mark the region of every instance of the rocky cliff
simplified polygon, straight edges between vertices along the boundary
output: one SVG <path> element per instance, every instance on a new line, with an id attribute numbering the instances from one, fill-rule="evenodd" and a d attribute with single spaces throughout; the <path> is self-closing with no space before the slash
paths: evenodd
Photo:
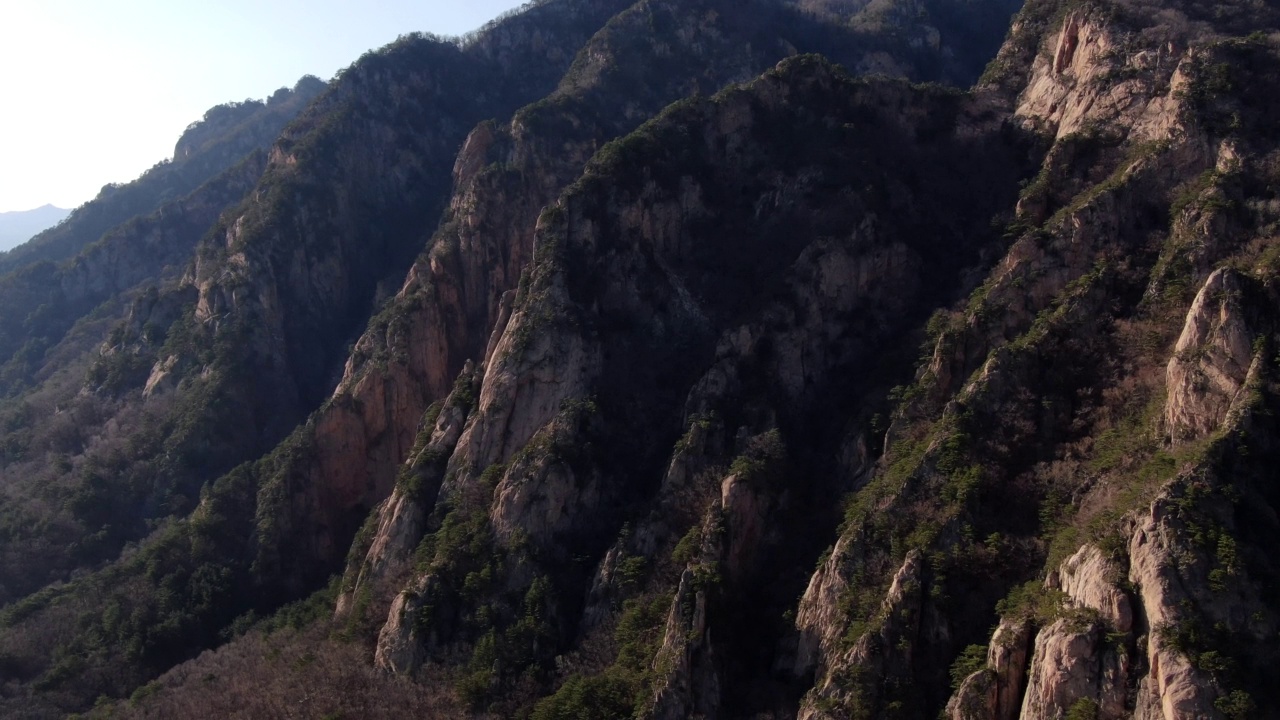
<path id="1" fill-rule="evenodd" d="M 499 599 L 531 592 L 544 580 L 561 600 L 543 632 L 574 626 L 572 598 L 592 588 L 583 617 L 608 618 L 625 598 L 643 590 L 651 603 L 675 591 L 665 644 L 653 662 L 662 669 L 672 654 L 671 677 L 653 680 L 653 713 L 678 718 L 691 703 L 719 707 L 718 688 L 731 681 L 713 661 L 715 625 L 735 622 L 732 602 L 715 599 L 720 578 L 764 607 L 779 601 L 764 584 L 789 525 L 813 498 L 787 496 L 782 466 L 811 439 L 790 450 L 785 438 L 837 380 L 838 370 L 868 363 L 869 339 L 917 311 L 916 295 L 930 297 L 942 288 L 911 290 L 925 256 L 976 254 L 990 228 L 982 203 L 944 191 L 945 168 L 1016 161 L 997 124 L 985 129 L 961 96 L 945 93 L 917 96 L 903 83 L 860 86 L 822 62 L 792 61 L 743 89 L 674 108 L 636 133 L 603 149 L 580 180 L 538 221 L 531 267 L 517 290 L 505 329 L 488 348 L 476 414 L 452 454 L 423 543 L 456 542 L 456 521 L 494 554 L 455 568 L 444 548 L 434 551 L 441 568 L 412 581 L 393 604 L 379 642 L 378 663 L 410 673 L 437 648 L 468 647 L 487 631 L 510 632 L 505 617 L 471 618 L 467 573 L 486 572 Z M 922 155 L 915 186 L 888 173 L 873 154 L 887 148 Z M 716 444 L 699 449 L 700 479 L 680 460 L 682 427 L 693 433 L 704 424 L 715 428 Z M 690 528 L 701 523 L 702 548 L 683 575 L 663 557 Z M 903 221 L 923 196 L 958 209 L 927 230 Z M 563 564 L 594 546 L 607 563 L 597 578 L 564 576 Z M 736 637 L 726 624 L 727 657 L 750 658 L 761 638 Z M 627 508 L 672 506 L 681 496 L 696 503 L 673 517 L 638 515 Z M 635 438 L 663 431 L 678 454 L 671 461 Z M 835 188 L 876 187 L 857 175 L 865 168 L 892 191 L 855 194 Z M 776 404 L 757 401 L 744 387 L 775 386 Z M 732 288 L 742 281 L 762 293 L 746 303 Z M 941 235 L 969 239 L 944 251 L 931 241 Z M 671 158 L 652 168 L 632 163 L 657 152 Z M 632 570 L 624 588 L 611 565 L 626 560 Z M 754 424 L 726 438 L 725 418 Z M 690 648 L 669 645 L 694 631 L 703 638 Z M 519 667 L 499 670 L 488 681 L 501 686 Z M 431 626 L 404 620 L 430 607 Z M 928 142 L 915 146 L 916 122 L 928 127 Z M 846 238 L 829 237 L 818 228 L 851 228 Z M 864 142 L 836 143 L 831 133 L 851 133 Z M 820 187 L 842 192 L 846 202 L 832 204 Z M 765 167 L 788 168 L 760 185 Z M 695 606 L 693 618 L 675 619 L 688 602 Z M 839 329 L 852 321 L 864 330 L 851 335 Z M 850 222 L 858 215 L 885 218 L 882 222 Z M 796 107 L 810 108 L 811 119 L 791 115 Z M 886 104 L 901 109 L 890 116 L 876 114 Z M 422 647 L 413 656 L 388 649 Z M 396 494 L 383 512 L 397 511 Z M 628 521 L 633 530 L 613 540 Z M 761 357 L 763 344 L 778 350 Z M 847 146 L 849 157 L 830 152 Z"/>

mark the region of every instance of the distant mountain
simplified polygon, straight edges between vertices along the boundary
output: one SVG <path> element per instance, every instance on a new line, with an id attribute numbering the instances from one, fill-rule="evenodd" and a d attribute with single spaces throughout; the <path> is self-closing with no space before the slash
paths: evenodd
<path id="1" fill-rule="evenodd" d="M 7 251 L 28 240 L 38 233 L 56 225 L 70 214 L 70 210 L 47 204 L 33 210 L 4 212 L 0 213 L 0 250 Z"/>

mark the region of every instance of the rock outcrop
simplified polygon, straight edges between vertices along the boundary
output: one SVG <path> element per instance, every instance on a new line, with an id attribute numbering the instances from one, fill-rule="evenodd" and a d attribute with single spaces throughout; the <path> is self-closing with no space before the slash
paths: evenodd
<path id="1" fill-rule="evenodd" d="M 411 675 L 420 668 L 426 658 L 429 639 L 421 636 L 418 626 L 421 612 L 430 607 L 425 603 L 432 580 L 431 576 L 424 576 L 397 594 L 391 604 L 387 619 L 379 631 L 373 660 L 376 667 L 386 671 L 407 675 Z"/>
<path id="2" fill-rule="evenodd" d="M 860 635 L 847 650 L 843 651 L 802 702 L 798 716 L 800 720 L 837 717 L 836 708 L 871 714 L 874 709 L 902 701 L 895 693 L 902 681 L 910 675 L 913 662 L 912 651 L 916 641 L 920 637 L 924 606 L 923 555 L 917 551 L 911 551 L 895 574 L 871 626 Z"/>
<path id="3" fill-rule="evenodd" d="M 1167 631 L 1178 623 L 1189 620 L 1185 603 L 1189 598 L 1180 588 L 1182 581 L 1176 568 L 1175 554 L 1182 543 L 1174 539 L 1178 534 L 1166 515 L 1167 501 L 1163 498 L 1154 502 L 1149 511 L 1138 516 L 1129 545 L 1130 570 L 1129 577 L 1137 588 L 1149 634 L 1147 638 L 1147 663 L 1150 675 L 1142 680 L 1139 690 L 1141 700 L 1160 709 L 1159 717 L 1168 719 L 1184 717 L 1218 718 L 1223 716 L 1213 707 L 1216 694 L 1211 677 L 1194 666 L 1183 650 L 1175 648 Z"/>
<path id="4" fill-rule="evenodd" d="M 662 631 L 662 639 L 652 661 L 652 668 L 656 676 L 652 698 L 647 704 L 645 716 L 658 720 L 677 720 L 681 718 L 718 716 L 721 703 L 721 690 L 708 611 L 725 553 L 721 508 L 713 505 L 700 526 L 701 545 L 694 559 L 682 572 Z"/>
<path id="5" fill-rule="evenodd" d="M 414 552 L 426 529 L 426 517 L 444 480 L 445 465 L 462 435 L 467 419 L 473 410 L 480 373 L 469 363 L 459 376 L 451 393 L 438 409 L 428 411 L 422 421 L 427 425 L 419 429 L 417 444 L 406 461 L 397 485 L 371 515 L 376 527 L 366 550 L 355 544 L 346 572 L 344 591 L 337 600 L 336 615 L 340 617 L 350 612 L 361 594 L 385 593 L 394 582 L 403 580 Z"/>
<path id="6" fill-rule="evenodd" d="M 1122 569 L 1113 561 L 1104 556 L 1099 549 L 1091 545 L 1084 545 L 1061 565 L 1056 578 L 1050 578 L 1051 587 L 1056 580 L 1057 589 L 1065 593 L 1069 608 L 1081 608 L 1094 612 L 1109 627 L 1118 632 L 1127 633 L 1132 629 L 1134 620 L 1129 598 L 1117 585 L 1122 575 Z"/>
<path id="7" fill-rule="evenodd" d="M 1254 355 L 1253 342 L 1255 335 L 1249 328 L 1242 298 L 1244 281 L 1232 270 L 1223 267 L 1210 275 L 1193 302 L 1167 368 L 1168 401 L 1166 405 L 1166 421 L 1173 443 L 1201 439 L 1220 428 L 1229 410 L 1237 400 L 1245 384 Z"/>
<path id="8" fill-rule="evenodd" d="M 1018 720 L 1022 706 L 1022 697 L 1026 684 L 1026 673 L 1031 655 L 1033 636 L 1031 624 L 1027 621 L 1003 619 L 993 634 L 986 655 L 986 667 L 972 674 L 963 680 L 945 709 L 948 720 Z"/>
<path id="9" fill-rule="evenodd" d="M 1185 41 L 1181 38 L 1164 43 L 1144 43 L 1135 48 L 1131 30 L 1116 23 L 1102 11 L 1091 7 L 1068 10 L 1047 52 L 1036 56 L 1028 82 L 1018 98 L 1017 116 L 1025 122 L 1053 134 L 1059 140 L 1081 132 L 1096 132 L 1099 127 L 1112 126 L 1123 127 L 1132 139 L 1139 142 L 1167 138 L 1177 123 L 1177 93 L 1185 92 L 1186 79 L 1178 70 L 1186 55 Z"/>
<path id="10" fill-rule="evenodd" d="M 1039 720 L 1063 717 L 1075 707 L 1089 706 L 1099 718 L 1125 718 L 1126 692 L 1132 665 L 1127 644 L 1134 620 L 1128 597 L 1115 585 L 1122 572 L 1095 547 L 1086 545 L 1063 563 L 1056 577 L 1051 577 L 1048 584 L 1064 593 L 1060 617 L 1037 633 L 1020 718 Z"/>

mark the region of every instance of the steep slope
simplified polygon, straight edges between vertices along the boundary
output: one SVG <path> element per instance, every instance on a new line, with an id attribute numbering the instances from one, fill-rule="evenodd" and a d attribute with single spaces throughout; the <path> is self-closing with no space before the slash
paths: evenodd
<path id="1" fill-rule="evenodd" d="M 176 442 L 195 445 L 193 464 L 220 470 L 270 449 L 333 389 L 346 350 L 374 305 L 403 274 L 430 234 L 447 199 L 453 157 L 469 129 L 486 116 L 507 113 L 552 88 L 577 49 L 621 4 L 602 2 L 545 2 L 486 31 L 464 48 L 427 37 L 407 37 L 345 71 L 339 84 L 283 136 L 272 152 L 267 171 L 253 197 L 215 229 L 197 251 L 194 268 L 179 292 L 196 291 L 185 328 L 191 344 L 171 350 L 175 378 L 188 378 L 195 387 L 180 400 L 196 419 Z M 202 398 L 224 398 L 224 408 L 210 408 Z"/>
<path id="2" fill-rule="evenodd" d="M 174 155 L 180 159 L 118 190 L 122 197 L 162 199 L 181 192 L 185 183 L 200 183 L 190 194 L 165 201 L 153 214 L 131 218 L 89 242 L 85 229 L 127 211 L 123 206 L 96 201 L 81 208 L 81 218 L 57 229 L 84 247 L 63 262 L 36 261 L 0 277 L 0 386 L 8 397 L 3 407 L 5 435 L 0 483 L 5 505 L 0 527 L 0 565 L 4 568 L 0 599 L 10 602 L 80 567 L 116 557 L 124 543 L 149 533 L 146 519 L 181 510 L 186 498 L 174 498 L 157 464 L 121 476 L 122 446 L 154 447 L 157 442 L 155 412 L 122 411 L 116 396 L 122 388 L 147 379 L 153 361 L 125 349 L 127 337 L 142 335 L 161 338 L 181 311 L 159 301 L 158 289 L 177 283 L 198 241 L 223 211 L 239 203 L 262 175 L 267 155 L 253 148 L 261 146 L 326 86 L 313 78 L 303 78 L 295 90 L 281 89 L 265 103 L 249 102 L 213 108 L 181 137 Z M 236 153 L 248 153 L 225 171 Z"/>
<path id="3" fill-rule="evenodd" d="M 529 668 L 575 673 L 535 713 L 566 717 L 582 711 L 674 717 L 787 710 L 787 690 L 761 682 L 774 669 L 817 681 L 800 704 L 801 717 L 927 716 L 945 705 L 951 673 L 1001 717 L 1014 705 L 1022 717 L 1246 715 L 1272 704 L 1262 671 L 1270 664 L 1273 571 L 1262 550 L 1275 540 L 1274 510 L 1259 469 L 1233 448 L 1267 448 L 1267 429 L 1245 434 L 1269 399 L 1262 358 L 1273 305 L 1266 264 L 1247 282 L 1209 273 L 1223 261 L 1254 268 L 1266 248 L 1247 228 L 1269 232 L 1268 198 L 1270 46 L 1264 37 L 1226 41 L 1239 15 L 1134 28 L 1135 17 L 1091 8 L 1030 8 L 1023 21 L 1044 17 L 1042 46 L 1008 117 L 1056 142 L 1018 204 L 1007 253 L 961 311 L 934 315 L 931 350 L 915 383 L 900 390 L 886 457 L 871 470 L 862 436 L 873 419 L 838 402 L 824 417 L 849 417 L 848 434 L 822 449 L 807 433 L 786 432 L 786 409 L 811 418 L 793 372 L 751 385 L 727 371 L 705 379 L 715 396 L 748 384 L 757 413 L 693 415 L 667 469 L 669 497 L 647 523 L 633 515 L 591 582 L 580 566 L 603 553 L 647 473 L 662 474 L 662 407 L 692 382 L 678 374 L 698 351 L 697 328 L 715 321 L 707 272 L 680 274 L 681 239 L 706 221 L 730 235 L 752 236 L 705 212 L 704 184 L 659 160 L 683 143 L 661 131 L 635 138 L 633 164 L 592 188 L 649 193 L 639 210 L 608 202 L 599 214 L 577 210 L 574 191 L 540 222 L 533 272 L 489 350 L 474 410 L 451 401 L 411 461 L 407 483 L 384 508 L 360 576 L 380 573 L 422 535 L 410 581 L 393 603 L 375 653 L 379 665 L 409 674 L 425 663 L 462 664 L 461 693 L 474 704 L 512 713 Z M 824 457 L 855 487 L 840 541 L 821 565 L 797 611 L 794 656 L 768 630 L 768 607 L 743 576 L 771 575 L 767 539 L 785 537 L 788 551 L 804 556 L 802 532 L 769 529 L 805 491 L 815 457 Z M 997 614 L 1005 615 L 989 676 L 952 662 Z M 787 341 L 755 346 L 748 332 L 736 338 L 754 365 L 777 363 L 776 352 L 808 347 L 784 313 Z M 1148 440 L 1148 402 L 1167 375 L 1169 445 Z M 1184 62 L 1163 63 L 1138 43 L 1166 44 L 1171 37 Z M 822 352 L 801 353 L 799 367 L 823 382 Z M 727 284 L 769 296 L 769 282 L 755 276 Z M 698 493 L 685 484 L 710 465 L 715 483 Z M 648 251 L 633 258 L 620 248 L 630 229 Z M 726 425 L 738 442 L 706 453 Z M 1129 565 L 1130 592 L 1116 585 L 1116 562 Z M 997 84 L 974 105 L 1000 110 Z M 962 694 L 952 712 L 985 712 Z M 710 253 L 732 277 L 734 253 Z M 966 264 L 938 255 L 947 276 Z M 1034 577 L 1046 560 L 1050 570 L 1045 591 Z M 1182 316 L 1204 282 L 1175 348 Z M 474 395 L 470 369 L 458 392 Z M 1262 154 L 1243 161 L 1242 141 Z M 1174 556 L 1190 567 L 1169 576 Z"/>
<path id="4" fill-rule="evenodd" d="M 318 438 L 340 438 L 340 451 L 321 452 L 320 464 L 289 493 L 312 495 L 343 484 L 347 508 L 359 502 L 368 507 L 386 497 L 395 476 L 395 466 L 410 454 L 426 407 L 445 396 L 465 363 L 483 359 L 495 327 L 505 323 L 512 295 L 531 256 L 534 224 L 539 213 L 578 173 L 595 150 L 684 93 L 710 91 L 732 80 L 749 78 L 799 47 L 857 60 L 867 50 L 855 39 L 769 2 L 744 7 L 719 2 L 680 3 L 642 2 L 619 15 L 584 49 L 555 94 L 518 112 L 507 128 L 486 124 L 473 131 L 455 165 L 455 194 L 444 226 L 433 241 L 433 250 L 416 263 L 400 293 L 381 311 L 356 346 L 334 400 L 314 420 Z M 349 488 L 353 460 L 372 481 L 363 488 Z M 290 556 L 314 556 L 315 548 L 296 548 Z"/>
<path id="5" fill-rule="evenodd" d="M 156 447 L 161 407 L 124 409 L 117 394 L 121 389 L 147 380 L 155 358 L 131 352 L 128 341 L 137 337 L 162 337 L 181 309 L 162 302 L 158 288 L 176 284 L 198 239 L 226 208 L 235 205 L 254 185 L 265 166 L 265 154 L 257 153 L 186 198 L 167 204 L 159 213 L 120 226 L 62 266 L 39 264 L 0 278 L 0 298 L 8 307 L 37 306 L 22 322 L 35 335 L 0 372 L 10 387 L 20 387 L 33 378 L 39 386 L 4 404 L 6 433 L 0 482 L 5 507 L 2 523 L 6 540 L 0 547 L 0 598 L 10 600 L 33 591 L 79 567 L 114 558 L 123 544 L 147 534 L 146 518 L 181 510 L 185 498 L 174 497 L 160 466 L 139 468 L 131 474 L 121 472 L 125 448 Z M 109 333 L 119 316 L 127 317 L 123 325 Z"/>
<path id="6" fill-rule="evenodd" d="M 90 394 L 76 393 L 84 355 L 72 350 L 39 388 L 12 409 L 17 433 L 32 438 L 31 418 L 48 430 L 32 400 L 71 391 L 78 413 L 62 420 L 74 434 L 61 447 L 18 447 L 19 461 L 35 455 L 19 475 L 29 481 L 45 473 L 66 479 L 16 506 L 9 543 L 15 558 L 34 543 L 58 546 L 68 537 L 25 519 L 47 513 L 40 505 L 51 501 L 89 514 L 75 518 L 89 538 L 105 539 L 108 552 L 161 516 L 189 511 L 201 481 L 272 444 L 236 418 L 221 428 L 244 443 L 219 456 L 228 445 L 209 432 L 225 415 L 209 417 L 245 395 L 269 405 L 271 396 L 254 397 L 252 387 L 236 387 L 255 367 L 240 361 L 252 347 L 244 343 L 208 345 L 202 322 L 193 323 L 203 270 L 219 252 L 227 229 L 216 230 L 185 281 L 142 298 L 106 339 L 103 372 L 89 371 Z M 336 87 L 276 145 L 258 189 L 236 217 L 257 206 L 258 219 L 280 211 L 280 198 L 293 198 L 297 182 L 341 193 L 340 181 L 319 180 L 310 169 L 340 177 L 363 194 L 347 219 L 375 232 L 379 224 L 394 236 L 389 252 L 405 264 L 422 244 L 423 230 L 447 186 L 431 178 L 449 178 L 454 143 L 480 118 L 508 103 L 516 107 L 542 84 L 549 89 L 573 56 L 574 48 L 613 13 L 607 3 L 548 3 L 485 31 L 463 49 L 432 39 L 411 37 L 377 55 L 371 54 L 343 75 Z M 146 664 L 189 651 L 193 629 L 186 622 L 157 628 L 140 614 L 117 632 L 175 635 L 184 640 L 138 646 L 128 651 L 130 662 Z M 346 249 L 360 258 L 340 270 L 356 272 L 360 297 L 349 300 L 356 308 L 373 300 L 373 285 L 398 261 L 352 245 Z M 47 664 L 57 642 L 28 644 L 31 636 L 15 630 L 7 633 L 9 663 L 18 679 L 30 679 L 30 661 Z M 416 83 L 430 87 L 442 76 L 449 82 L 433 89 L 470 102 L 422 104 L 415 115 L 401 97 Z M 365 206 L 388 183 L 399 184 L 403 194 L 380 199 L 397 203 L 417 221 Z M 102 688 L 119 687 L 122 675 L 109 675 L 75 687 L 72 697 L 94 696 Z M 7 617 L 8 625 L 61 594 L 52 590 L 32 598 Z M 73 333 L 78 340 L 110 328 L 112 312 Z M 337 147 L 361 149 L 344 155 L 354 166 L 329 167 Z M 277 594 L 264 591 L 253 603 L 278 604 Z M 102 557 L 96 549 L 87 559 L 70 553 L 77 563 Z M 336 323 L 320 309 L 317 315 L 328 328 Z M 101 423 L 101 431 L 89 433 L 85 423 Z M 119 658 L 127 642 L 109 648 Z M 472 91 L 487 84 L 491 98 Z M 279 407 L 277 417 L 289 417 L 290 407 Z M 156 362 L 148 379 L 143 362 Z M 342 346 L 331 337 L 330 355 Z M 218 614 L 214 629 L 230 620 Z M 59 623 L 44 616 L 34 624 Z M 375 235 L 346 238 L 375 241 Z M 326 208 L 322 225 L 333 219 Z M 388 125 L 402 135 L 386 135 Z M 392 165 L 370 163 L 380 157 Z M 324 300 L 342 300 L 321 292 Z"/>
<path id="7" fill-rule="evenodd" d="M 395 478 L 396 467 L 408 457 L 426 407 L 447 394 L 466 361 L 482 358 L 492 331 L 531 256 L 532 234 L 538 213 L 573 178 L 600 145 L 625 132 L 692 88 L 709 90 L 751 75 L 788 53 L 788 42 L 770 33 L 787 30 L 782 18 L 765 3 L 754 13 L 734 19 L 723 2 L 681 3 L 643 2 L 616 17 L 587 45 L 559 88 L 551 97 L 520 110 L 506 127 L 483 123 L 469 136 L 454 167 L 456 193 L 431 249 L 414 264 L 401 291 L 378 313 L 354 349 L 343 378 L 331 402 L 313 419 L 318 446 L 337 445 L 336 451 L 320 450 L 313 469 L 287 488 L 296 508 L 301 496 L 312 498 L 301 507 L 346 512 L 359 505 L 367 508 L 387 497 Z M 324 557 L 313 532 L 304 533 L 310 546 L 295 546 L 287 557 Z M 317 524 L 315 514 L 298 516 L 283 508 L 272 513 L 303 528 Z M 686 40 L 672 48 L 667 34 L 647 34 L 654 23 L 675 28 Z M 346 500 L 318 502 L 316 494 L 335 491 Z M 345 554 L 345 543 L 331 545 L 329 563 Z M 369 479 L 364 487 L 351 487 L 352 470 Z"/>
<path id="8" fill-rule="evenodd" d="M 1266 254 L 1274 222 L 1268 204 L 1276 138 L 1263 119 L 1270 116 L 1275 50 L 1263 35 L 1227 40 L 1243 28 L 1275 27 L 1270 8 L 1226 6 L 1209 18 L 1199 6 L 1166 5 L 1158 15 L 1126 4 L 1069 6 L 1029 3 L 990 77 L 1017 94 L 1013 120 L 1055 139 L 1040 176 L 1026 188 L 1018 205 L 1017 241 L 961 310 L 938 316 L 938 339 L 895 412 L 883 459 L 867 488 L 855 495 L 840 540 L 814 576 L 797 613 L 805 671 L 816 669 L 817 683 L 802 705 L 800 717 L 869 717 L 936 712 L 950 671 L 960 689 L 947 706 L 949 717 L 1250 717 L 1276 704 L 1263 669 L 1273 664 L 1274 568 L 1262 549 L 1275 543 L 1274 500 L 1263 487 L 1269 432 L 1257 419 L 1273 401 L 1266 351 L 1275 304 Z M 1029 52 L 1034 59 L 1020 70 L 1009 62 Z M 986 649 L 980 632 L 1001 621 Z"/>
<path id="9" fill-rule="evenodd" d="M 780 464 L 809 461 L 833 441 L 831 432 L 812 432 L 811 419 L 834 394 L 858 395 L 873 389 L 875 361 L 869 348 L 958 287 L 942 279 L 940 269 L 974 262 L 989 237 L 999 192 L 980 199 L 945 181 L 961 168 L 980 169 L 1012 198 L 1018 163 L 998 124 L 983 125 L 982 110 L 957 93 L 917 91 L 902 83 L 857 84 L 820 60 L 789 61 L 746 88 L 672 108 L 635 134 L 602 150 L 584 175 L 538 222 L 533 265 L 515 298 L 508 323 L 491 344 L 473 414 L 446 464 L 413 469 L 428 501 L 418 576 L 393 604 L 378 642 L 377 663 L 404 673 L 467 648 L 472 654 L 463 692 L 475 702 L 508 701 L 500 690 L 531 667 L 545 673 L 552 657 L 596 637 L 628 596 L 675 604 L 666 635 L 681 642 L 661 652 L 683 653 L 685 641 L 709 643 L 706 621 L 678 630 L 681 597 L 724 591 L 707 612 L 736 668 L 702 667 L 722 687 L 756 675 L 756 693 L 725 692 L 740 712 L 776 699 L 758 682 L 778 627 L 740 633 L 758 613 L 784 610 L 789 586 L 766 581 L 806 547 L 802 518 L 832 486 L 819 482 L 790 485 Z M 722 698 L 680 690 L 679 665 L 666 677 L 615 667 L 612 677 L 659 715 L 678 717 Z M 723 511 L 725 535 L 704 531 L 704 551 L 676 564 L 666 558 L 681 537 Z M 559 665 L 579 673 L 605 670 L 598 658 Z M 929 216 L 914 209 L 926 199 L 950 211 Z M 609 579 L 627 556 L 629 579 Z M 607 557 L 594 583 L 589 567 Z M 369 557 L 386 548 L 378 534 Z M 384 512 L 383 532 L 397 530 Z M 435 433 L 447 434 L 443 412 Z"/>
<path id="10" fill-rule="evenodd" d="M 964 0 L 790 0 L 789 4 L 813 16 L 842 25 L 855 35 L 865 52 L 847 67 L 860 74 L 904 75 L 918 78 L 926 76 L 947 84 L 968 88 L 994 56 L 1009 26 L 1010 17 L 1023 5 L 1016 0 L 997 2 L 968 2 Z"/>
<path id="11" fill-rule="evenodd" d="M 282 88 L 265 102 L 249 101 L 215 107 L 187 129 L 175 147 L 174 160 L 161 163 L 136 181 L 112 187 L 77 210 L 63 223 L 0 258 L 0 349 L 0 394 L 13 397 L 39 382 L 48 351 L 62 340 L 68 330 L 102 303 L 145 280 L 161 285 L 186 263 L 194 246 L 222 210 L 239 202 L 264 169 L 262 159 L 243 162 L 253 151 L 264 149 L 327 85 L 312 77 L 302 78 L 293 90 Z"/>
<path id="12" fill-rule="evenodd" d="M 49 352 L 61 343 L 73 326 L 107 303 L 144 282 L 158 286 L 178 280 L 199 240 L 223 211 L 239 203 L 257 182 L 266 166 L 265 154 L 257 151 L 184 197 L 167 202 L 155 212 L 118 225 L 62 263 L 36 262 L 0 277 L 0 387 L 0 392 L 12 398 L 35 386 L 60 364 L 58 354 Z"/>
<path id="13" fill-rule="evenodd" d="M 412 270 L 402 293 L 380 314 L 357 347 L 337 395 L 295 439 L 304 450 L 291 453 L 287 465 L 272 472 L 270 503 L 257 510 L 290 545 L 272 548 L 272 565 L 281 576 L 299 572 L 301 558 L 330 557 L 344 549 L 335 539 L 347 517 L 384 497 L 392 485 L 394 464 L 410 452 L 419 429 L 419 419 L 431 398 L 442 398 L 466 357 L 481 357 L 491 324 L 503 314 L 501 295 L 514 287 L 518 271 L 527 260 L 531 223 L 545 196 L 576 171 L 587 151 L 645 113 L 645 104 L 676 96 L 684 83 L 715 87 L 718 73 L 740 74 L 759 60 L 727 50 L 738 37 L 752 38 L 751 47 L 769 51 L 771 32 L 785 31 L 795 43 L 827 40 L 830 52 L 862 53 L 856 42 L 843 47 L 816 33 L 813 22 L 762 5 L 739 17 L 713 2 L 676 7 L 663 3 L 642 3 L 617 18 L 586 49 L 554 97 L 518 113 L 509 131 L 487 124 L 472 132 L 455 167 L 457 189 L 449 220 L 435 241 L 435 250 Z M 673 57 L 668 46 L 635 46 L 647 26 L 675 32 L 692 58 Z M 388 502 L 402 512 L 389 521 L 412 528 L 421 522 L 422 505 L 399 498 Z M 404 568 L 404 558 L 385 547 L 381 550 L 395 567 Z M 692 68 L 698 75 L 682 80 L 681 68 Z M 645 98 L 648 87 L 658 91 L 653 101 Z M 353 595 L 344 595 L 344 607 L 351 608 Z M 505 166 L 485 162 L 507 157 Z M 616 96 L 630 99 L 627 105 L 614 102 Z M 448 452 L 438 443 L 432 453 Z"/>

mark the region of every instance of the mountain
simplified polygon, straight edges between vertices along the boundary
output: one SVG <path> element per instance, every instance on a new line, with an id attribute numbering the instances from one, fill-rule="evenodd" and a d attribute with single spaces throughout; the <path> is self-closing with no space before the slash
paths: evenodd
<path id="1" fill-rule="evenodd" d="M 26 211 L 13 211 L 0 213 L 0 250 L 8 250 L 28 240 L 38 233 L 56 225 L 68 216 L 71 211 L 47 204 L 42 207 Z"/>
<path id="2" fill-rule="evenodd" d="M 1280 587 L 1276 428 L 1280 273 L 1275 245 L 1280 9 L 1249 2 L 997 0 L 543 0 L 458 41 L 413 34 L 359 59 L 271 140 L 181 199 L 116 227 L 59 260 L 20 265 L 0 279 L 6 400 L 0 411 L 0 709 L 8 716 L 194 717 L 865 718 L 1235 718 L 1275 716 Z"/>

